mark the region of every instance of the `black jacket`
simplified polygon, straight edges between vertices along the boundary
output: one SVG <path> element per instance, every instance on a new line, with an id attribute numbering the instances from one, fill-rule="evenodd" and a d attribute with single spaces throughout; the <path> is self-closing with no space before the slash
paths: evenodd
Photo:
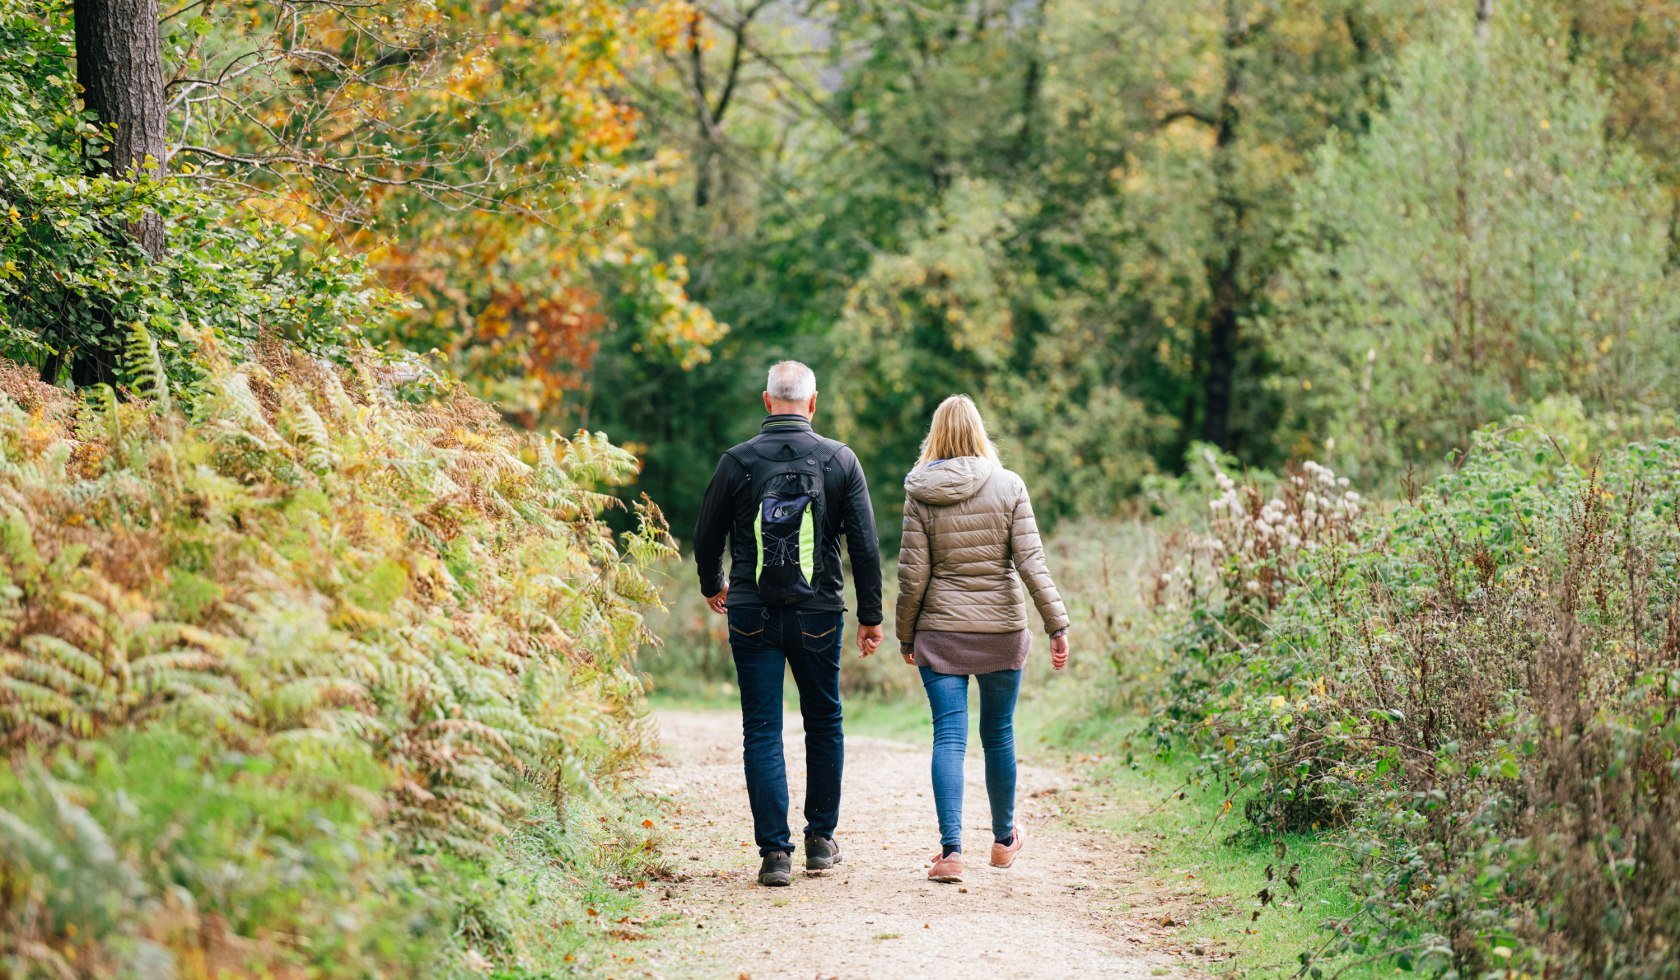
<path id="1" fill-rule="evenodd" d="M 844 610 L 839 537 L 846 536 L 857 596 L 859 624 L 872 626 L 882 623 L 882 582 L 876 526 L 863 469 L 851 449 L 842 446 L 825 470 L 823 494 L 833 505 L 826 507 L 818 544 L 821 557 L 814 595 L 800 607 L 815 610 Z M 702 594 L 710 598 L 724 586 L 722 559 L 726 537 L 730 545 L 729 606 L 740 608 L 760 607 L 755 576 L 756 556 L 752 523 L 757 514 L 757 502 L 745 470 L 732 453 L 724 453 L 706 491 L 694 533 L 694 548 Z M 810 453 L 819 442 L 808 420 L 798 415 L 771 415 L 765 419 L 760 434 L 742 445 L 770 458 L 798 459 Z"/>

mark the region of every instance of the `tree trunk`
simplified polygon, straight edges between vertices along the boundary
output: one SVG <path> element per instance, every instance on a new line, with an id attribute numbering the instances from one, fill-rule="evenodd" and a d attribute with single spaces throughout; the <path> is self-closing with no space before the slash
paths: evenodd
<path id="1" fill-rule="evenodd" d="M 107 153 L 87 157 L 90 173 L 123 175 L 133 171 L 147 170 L 156 175 L 163 174 L 165 151 L 165 108 L 158 0 L 77 0 L 73 5 L 78 81 L 84 91 L 84 103 L 103 125 L 115 131 Z M 150 256 L 161 257 L 163 246 L 161 222 L 153 218 L 141 223 L 135 234 Z"/>
<path id="2" fill-rule="evenodd" d="M 1239 101 L 1245 82 L 1244 47 L 1247 42 L 1248 25 L 1238 3 L 1230 2 L 1223 42 L 1225 49 L 1225 81 L 1217 114 L 1212 166 L 1217 184 L 1214 211 L 1214 238 L 1222 247 L 1204 263 L 1209 294 L 1208 335 L 1208 357 L 1203 385 L 1202 439 L 1226 449 L 1231 448 L 1230 421 L 1234 395 L 1240 317 L 1243 294 L 1241 283 L 1242 235 L 1247 205 L 1237 184 L 1240 178 L 1236 155 L 1240 114 Z"/>
<path id="3" fill-rule="evenodd" d="M 1217 260 L 1210 263 L 1209 280 L 1213 291 L 1209 321 L 1209 343 L 1207 372 L 1204 382 L 1204 410 L 1202 439 L 1225 449 L 1232 449 L 1230 421 L 1234 400 L 1234 387 L 1238 349 L 1240 289 L 1237 279 L 1241 256 L 1240 246 L 1233 241 Z"/>
<path id="4" fill-rule="evenodd" d="M 1036 116 L 1040 108 L 1046 50 L 1044 27 L 1048 0 L 1040 0 L 1028 13 L 1028 30 L 1024 32 L 1031 47 L 1023 75 L 1020 101 L 1021 121 L 1010 149 L 1011 164 L 1018 170 L 1025 168 L 1034 157 L 1035 144 L 1037 137 Z"/>
<path id="5" fill-rule="evenodd" d="M 78 81 L 83 90 L 85 106 L 112 135 L 103 153 L 87 153 L 86 164 L 90 174 L 124 176 L 144 171 L 160 177 L 164 170 L 166 117 L 160 37 L 158 0 L 75 0 L 73 7 Z M 114 381 L 119 346 L 107 311 L 100 336 L 70 339 L 76 348 L 70 352 L 72 380 L 77 386 Z M 128 230 L 153 260 L 163 255 L 164 233 L 161 217 L 150 213 Z M 56 382 L 62 354 L 43 364 L 43 378 Z"/>

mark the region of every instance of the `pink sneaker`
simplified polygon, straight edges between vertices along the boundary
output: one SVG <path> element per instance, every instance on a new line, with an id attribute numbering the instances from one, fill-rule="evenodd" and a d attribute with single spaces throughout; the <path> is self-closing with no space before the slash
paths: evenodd
<path id="1" fill-rule="evenodd" d="M 1014 831 L 1012 842 L 1006 844 L 994 843 L 992 846 L 990 863 L 993 867 L 1002 868 L 1010 868 L 1024 842 L 1024 835 L 1018 824 Z"/>
<path id="2" fill-rule="evenodd" d="M 928 878 L 933 881 L 944 883 L 957 883 L 962 881 L 963 868 L 961 852 L 954 852 L 948 856 L 935 855 L 932 865 L 928 873 Z"/>

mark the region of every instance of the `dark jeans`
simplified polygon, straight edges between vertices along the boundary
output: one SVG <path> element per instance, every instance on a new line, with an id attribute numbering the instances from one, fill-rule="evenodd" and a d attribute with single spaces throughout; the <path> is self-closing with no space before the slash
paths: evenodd
<path id="1" fill-rule="evenodd" d="M 842 612 L 787 609 L 730 608 L 728 612 L 730 642 L 741 695 L 745 776 L 759 854 L 794 850 L 788 823 L 789 797 L 782 738 L 784 664 L 791 669 L 799 692 L 807 756 L 806 835 L 832 837 L 838 820 L 843 759 L 842 715 L 839 686 L 843 616 Z"/>

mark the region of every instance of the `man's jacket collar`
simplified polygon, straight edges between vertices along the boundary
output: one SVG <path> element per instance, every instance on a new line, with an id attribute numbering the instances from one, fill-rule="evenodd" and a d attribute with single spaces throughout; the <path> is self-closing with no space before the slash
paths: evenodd
<path id="1" fill-rule="evenodd" d="M 772 414 L 766 416 L 761 426 L 761 433 L 796 431 L 813 431 L 810 420 L 799 414 Z"/>

